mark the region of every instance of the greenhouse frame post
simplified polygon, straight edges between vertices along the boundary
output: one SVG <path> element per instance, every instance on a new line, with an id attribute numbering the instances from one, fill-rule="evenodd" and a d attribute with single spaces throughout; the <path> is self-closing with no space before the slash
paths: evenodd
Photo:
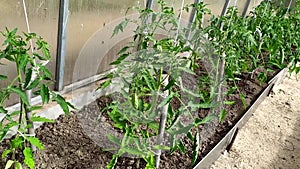
<path id="1" fill-rule="evenodd" d="M 242 14 L 242 17 L 245 17 L 249 7 L 251 0 L 247 0 L 245 7 Z"/>
<path id="2" fill-rule="evenodd" d="M 153 8 L 153 0 L 147 0 L 146 8 L 151 9 Z"/>
<path id="3" fill-rule="evenodd" d="M 224 5 L 223 9 L 221 13 L 221 16 L 224 16 L 225 15 L 230 4 L 231 0 L 226 0 L 225 4 Z"/>
<path id="4" fill-rule="evenodd" d="M 189 39 L 191 31 L 192 24 L 193 24 L 196 18 L 196 10 L 197 9 L 193 8 L 190 15 L 189 20 L 188 27 L 189 29 L 186 34 L 187 39 Z M 194 0 L 194 4 L 199 4 L 200 2 L 200 0 Z"/>
<path id="5" fill-rule="evenodd" d="M 67 28 L 68 16 L 69 10 L 68 12 L 69 4 L 69 0 L 60 0 L 59 11 L 58 31 L 57 42 L 57 50 L 56 63 L 55 86 L 55 90 L 60 91 L 63 89 L 64 81 L 65 58 L 66 56 L 66 40 Z"/>

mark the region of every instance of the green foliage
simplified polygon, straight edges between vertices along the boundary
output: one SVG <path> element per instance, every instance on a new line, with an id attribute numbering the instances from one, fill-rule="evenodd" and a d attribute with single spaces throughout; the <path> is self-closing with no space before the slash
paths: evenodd
<path id="1" fill-rule="evenodd" d="M 276 5 L 269 1 L 264 1 L 251 12 L 249 16 L 243 17 L 239 15 L 236 7 L 230 7 L 225 15 L 217 17 L 213 16 L 202 1 L 198 4 L 187 5 L 184 9 L 188 11 L 192 8 L 196 10 L 196 18 L 189 28 L 182 26 L 174 13 L 174 9 L 168 6 L 164 0 L 157 0 L 161 10 L 133 8 L 140 14 L 138 19 L 131 19 L 127 18 L 114 29 L 113 36 L 126 30 L 126 26 L 130 23 L 137 25 L 132 41 L 119 51 L 117 60 L 110 64 L 116 66 L 117 70 L 108 77 L 108 81 L 101 84 L 99 90 L 114 84 L 112 80 L 117 79 L 123 88 L 119 93 L 120 98 L 106 108 L 107 112 L 115 127 L 119 129 L 125 134 L 123 138 L 118 138 L 108 135 L 109 139 L 119 147 L 118 152 L 113 157 L 107 168 L 113 168 L 117 161 L 118 157 L 125 153 L 137 155 L 143 158 L 147 163 L 147 168 L 155 168 L 155 156 L 159 156 L 155 150 L 186 151 L 182 141 L 176 137 L 185 134 L 194 144 L 192 158 L 192 164 L 196 162 L 199 150 L 200 138 L 198 131 L 195 136 L 191 132 L 193 128 L 211 121 L 217 117 L 220 124 L 224 119 L 227 113 L 221 106 L 225 105 L 229 106 L 234 105 L 234 101 L 226 100 L 218 101 L 218 97 L 223 94 L 219 89 L 224 81 L 229 82 L 231 86 L 225 94 L 228 95 L 235 94 L 239 95 L 244 108 L 247 109 L 246 96 L 239 88 L 238 84 L 242 77 L 255 77 L 261 84 L 266 82 L 270 72 L 287 67 L 292 72 L 300 73 L 300 68 L 298 64 L 300 57 L 299 53 L 300 25 L 300 4 L 298 0 L 295 6 L 289 9 L 282 5 Z M 199 66 L 196 61 L 204 60 L 212 65 L 214 71 L 208 72 L 204 75 L 199 75 L 199 91 L 193 91 L 184 87 L 181 80 L 183 75 L 196 75 L 195 71 Z M 160 109 L 167 107 L 167 112 L 165 132 L 169 134 L 171 143 L 169 149 L 162 145 L 150 145 L 147 141 L 150 137 L 158 135 L 161 130 L 159 122 Z M 211 114 L 204 118 L 198 118 L 192 113 L 199 109 L 208 109 L 219 110 L 218 114 Z M 207 43 L 215 56 L 211 58 L 204 57 L 203 50 L 207 49 Z M 207 27 L 203 27 L 203 16 L 210 14 L 211 18 Z M 185 124 L 180 120 L 186 114 L 191 120 L 190 124 Z M 170 33 L 166 36 L 160 37 L 155 36 L 158 31 Z M 171 105 L 175 101 L 180 102 L 180 106 L 175 108 Z M 209 42 L 203 40 L 203 34 L 207 35 Z M 184 103 L 183 94 L 190 102 Z M 224 64 L 224 78 L 221 69 Z M 184 53 L 188 53 L 188 56 L 180 56 Z M 195 97 L 198 101 L 194 103 Z"/>
<path id="2" fill-rule="evenodd" d="M 1 32 L 5 39 L 2 45 L 4 49 L 0 51 L 0 61 L 5 59 L 11 62 L 15 65 L 17 76 L 15 77 L 8 77 L 4 75 L 0 75 L 0 80 L 4 80 L 8 82 L 7 86 L 0 89 L 0 112 L 6 115 L 0 122 L 0 141 L 3 141 L 6 135 L 13 127 L 17 127 L 17 134 L 10 139 L 10 148 L 6 150 L 2 153 L 2 158 L 6 158 L 10 153 L 12 158 L 7 161 L 6 168 L 14 167 L 16 169 L 22 169 L 22 164 L 15 158 L 17 153 L 23 153 L 24 158 L 24 162 L 30 169 L 34 168 L 34 158 L 32 150 L 29 145 L 34 146 L 42 150 L 44 148 L 39 139 L 31 135 L 35 133 L 28 133 L 33 127 L 33 122 L 53 122 L 53 120 L 41 117 L 35 115 L 35 111 L 41 109 L 42 106 L 32 106 L 26 92 L 32 90 L 35 96 L 40 96 L 43 104 L 49 103 L 50 99 L 58 103 L 67 115 L 69 112 L 69 107 L 74 108 L 71 104 L 67 102 L 62 96 L 50 90 L 48 86 L 52 83 L 52 74 L 45 65 L 50 59 L 49 45 L 40 37 L 39 37 L 34 33 L 23 33 L 23 36 L 17 34 L 17 28 L 11 31 L 6 28 L 6 32 Z M 13 112 L 7 112 L 4 102 L 13 94 L 16 94 L 20 99 L 20 110 Z M 34 46 L 29 45 L 31 41 L 34 42 Z M 36 47 L 35 51 L 30 49 Z M 10 81 L 7 79 L 13 79 Z"/>
<path id="3" fill-rule="evenodd" d="M 110 65 L 115 65 L 117 69 L 109 76 L 107 81 L 103 82 L 98 89 L 102 89 L 111 85 L 118 85 L 123 86 L 120 92 L 114 95 L 114 102 L 107 107 L 105 109 L 115 128 L 120 129 L 124 134 L 123 138 L 118 138 L 111 135 L 107 136 L 109 140 L 118 146 L 118 148 L 110 148 L 105 150 L 118 150 L 107 167 L 113 169 L 119 156 L 125 153 L 136 155 L 144 159 L 147 163 L 146 168 L 155 168 L 155 157 L 159 156 L 159 151 L 173 151 L 177 149 L 185 151 L 184 145 L 178 136 L 188 134 L 192 128 L 210 121 L 216 116 L 212 115 L 200 120 L 199 120 L 196 113 L 199 108 L 211 108 L 218 105 L 211 103 L 214 95 L 207 91 L 204 95 L 201 90 L 195 90 L 187 88 L 183 83 L 182 74 L 184 74 L 188 77 L 194 77 L 197 66 L 196 62 L 205 58 L 203 52 L 207 47 L 204 41 L 202 32 L 197 23 L 191 28 L 187 28 L 179 25 L 179 17 L 175 15 L 174 9 L 170 7 L 162 0 L 158 0 L 160 8 L 157 12 L 150 9 L 142 9 L 134 7 L 133 9 L 139 12 L 139 19 L 133 19 L 127 18 L 116 27 L 113 32 L 113 36 L 118 33 L 126 30 L 126 25 L 130 23 L 136 24 L 137 27 L 134 32 L 133 41 L 129 43 L 117 53 L 119 57 Z M 158 137 L 162 125 L 161 110 L 167 107 L 166 125 L 165 132 L 169 134 L 172 144 L 171 146 L 166 146 L 161 143 L 155 144 L 151 143 L 151 137 L 155 136 Z M 200 6 L 194 4 L 184 8 L 197 7 L 199 17 L 209 12 L 204 5 Z M 190 119 L 189 124 L 183 124 L 183 117 Z M 160 37 L 156 35 L 158 31 L 167 33 Z M 174 108 L 172 102 L 177 101 L 179 108 Z M 189 31 L 189 37 L 185 36 Z M 190 100 L 187 104 L 184 100 Z M 196 144 L 200 140 L 196 140 Z"/>

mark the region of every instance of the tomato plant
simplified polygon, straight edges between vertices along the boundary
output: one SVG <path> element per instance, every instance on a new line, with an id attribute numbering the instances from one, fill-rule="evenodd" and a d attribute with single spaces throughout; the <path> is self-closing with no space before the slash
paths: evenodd
<path id="1" fill-rule="evenodd" d="M 259 73 L 256 77 L 261 83 L 266 83 L 269 73 L 289 66 L 291 72 L 300 72 L 297 64 L 299 60 L 299 33 L 294 30 L 299 30 L 299 1 L 294 8 L 289 9 L 284 6 L 279 6 L 269 1 L 264 1 L 251 12 L 249 16 L 243 17 L 239 15 L 236 7 L 230 7 L 225 15 L 217 17 L 212 15 L 203 2 L 186 6 L 187 11 L 191 6 L 196 12 L 196 18 L 189 28 L 182 26 L 172 7 L 168 7 L 164 1 L 158 0 L 161 7 L 158 12 L 148 9 L 134 8 L 139 12 L 140 16 L 138 20 L 127 18 L 114 29 L 113 35 L 125 30 L 128 23 L 133 23 L 137 25 L 133 41 L 120 50 L 118 59 L 111 64 L 116 65 L 116 71 L 109 75 L 109 80 L 102 84 L 101 88 L 111 85 L 118 85 L 122 86 L 119 96 L 106 110 L 115 127 L 121 130 L 124 134 L 124 138 L 119 138 L 109 135 L 109 139 L 120 147 L 112 149 L 117 151 L 107 168 L 114 168 L 118 157 L 126 153 L 137 155 L 143 158 L 147 163 L 146 168 L 158 167 L 161 150 L 180 150 L 185 152 L 184 143 L 177 137 L 183 134 L 194 142 L 192 163 L 196 162 L 199 145 L 199 131 L 191 132 L 192 128 L 210 121 L 218 115 L 220 123 L 227 113 L 222 108 L 222 104 L 235 104 L 231 101 L 225 101 L 219 98 L 224 92 L 222 86 L 224 81 L 230 82 L 231 86 L 226 93 L 230 95 L 236 91 L 239 95 L 245 109 L 247 106 L 245 100 L 245 94 L 241 92 L 237 84 L 243 77 L 254 77 L 254 74 Z M 199 66 L 199 60 L 208 63 L 213 71 L 208 73 L 204 76 L 196 75 L 195 71 Z M 197 76 L 196 90 L 187 89 L 183 86 L 182 79 L 189 77 L 186 75 Z M 194 112 L 201 108 L 211 108 L 216 111 L 203 119 L 196 117 Z M 204 15 L 211 15 L 210 24 L 204 28 L 202 24 Z M 160 135 L 168 134 L 170 144 L 163 144 Z M 183 120 L 186 114 L 191 120 L 188 124 L 184 124 Z M 156 32 L 167 32 L 166 36 L 158 37 Z M 158 138 L 156 143 L 149 142 L 153 136 Z M 173 101 L 180 102 L 179 107 L 174 107 Z M 182 96 L 188 96 L 186 104 Z M 203 37 L 207 36 L 208 40 Z"/>
<path id="2" fill-rule="evenodd" d="M 44 147 L 38 138 L 34 136 L 33 125 L 34 122 L 53 122 L 53 120 L 38 116 L 35 112 L 44 106 L 36 106 L 31 104 L 30 100 L 31 98 L 27 91 L 32 90 L 34 96 L 40 96 L 43 104 L 49 103 L 51 100 L 58 103 L 65 113 L 68 114 L 70 110 L 69 107 L 75 108 L 61 96 L 55 92 L 50 90 L 49 86 L 52 81 L 52 74 L 45 65 L 50 59 L 49 45 L 40 37 L 39 37 L 34 33 L 23 33 L 23 36 L 17 34 L 17 28 L 11 31 L 6 28 L 6 31 L 0 33 L 6 38 L 2 45 L 6 48 L 0 51 L 0 57 L 1 61 L 5 59 L 14 64 L 17 73 L 16 77 L 7 77 L 6 75 L 0 75 L 1 80 L 5 80 L 8 81 L 8 78 L 12 79 L 7 86 L 0 89 L 0 113 L 5 115 L 0 122 L 0 141 L 2 142 L 8 133 L 16 129 L 16 133 L 10 140 L 10 147 L 2 153 L 2 158 L 9 157 L 5 168 L 14 168 L 18 169 L 22 168 L 22 163 L 26 164 L 30 169 L 34 169 L 34 161 L 33 148 L 36 147 L 42 150 Z M 19 110 L 12 112 L 8 112 L 4 102 L 13 94 L 17 95 L 20 100 L 20 106 Z M 35 46 L 30 46 L 31 41 L 35 42 L 36 50 L 31 54 L 31 49 Z M 23 161 L 20 161 L 20 156 L 23 156 Z"/>

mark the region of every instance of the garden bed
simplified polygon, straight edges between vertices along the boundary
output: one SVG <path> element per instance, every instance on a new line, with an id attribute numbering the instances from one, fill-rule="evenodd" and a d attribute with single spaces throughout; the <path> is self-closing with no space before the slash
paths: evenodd
<path id="1" fill-rule="evenodd" d="M 107 97 L 103 97 L 107 99 L 100 98 L 90 104 L 85 106 L 79 112 L 73 112 L 68 116 L 60 116 L 56 123 L 44 123 L 37 131 L 37 136 L 43 143 L 45 147 L 45 150 L 36 152 L 35 156 L 36 160 L 36 168 L 105 168 L 112 157 L 112 153 L 103 151 L 102 148 L 108 148 L 106 147 L 101 147 L 94 142 L 87 134 L 82 126 L 82 118 L 95 117 L 109 100 Z M 202 159 L 206 159 L 200 167 L 200 168 L 205 167 L 215 160 L 223 149 L 229 144 L 235 129 L 240 127 L 246 122 L 242 120 L 243 118 L 248 119 L 261 101 L 265 98 L 266 94 L 274 84 L 279 77 L 270 80 L 270 84 L 259 85 L 256 80 L 245 77 L 238 83 L 246 97 L 245 100 L 248 106 L 248 114 L 243 115 L 246 112 L 238 94 L 230 96 L 228 99 L 235 101 L 237 103 L 231 106 L 226 106 L 227 115 L 223 122 L 217 126 L 214 131 L 215 133 L 209 138 L 205 138 L 205 135 L 199 135 L 201 140 L 198 162 Z M 184 153 L 177 151 L 171 155 L 167 153 L 163 153 L 160 168 L 192 168 L 191 164 L 192 148 L 191 149 L 192 144 L 187 137 L 184 141 L 187 151 Z M 134 158 L 123 157 L 118 160 L 116 168 L 143 168 L 146 164 L 143 160 Z M 98 123 L 98 126 L 94 126 L 96 135 L 104 132 L 97 130 L 103 128 L 103 123 Z M 204 110 L 200 111 L 199 116 L 205 117 L 208 111 Z M 2 160 L 0 164 L 1 169 L 5 165 L 4 160 Z M 205 132 L 205 125 L 200 127 L 204 134 Z M 205 157 L 209 152 L 211 157 Z M 281 77 L 283 73 L 282 72 L 277 75 Z M 91 126 L 95 119 L 91 119 Z M 106 138 L 105 134 L 100 136 Z M 214 148 L 218 143 L 219 147 Z M 109 141 L 106 145 L 110 145 Z M 223 146 L 221 144 L 223 140 Z M 224 141 L 224 136 L 226 136 Z M 213 149 L 213 152 L 210 152 Z"/>

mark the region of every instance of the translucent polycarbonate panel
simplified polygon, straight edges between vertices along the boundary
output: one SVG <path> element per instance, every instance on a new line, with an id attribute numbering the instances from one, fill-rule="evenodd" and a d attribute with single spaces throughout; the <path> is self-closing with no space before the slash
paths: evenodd
<path id="1" fill-rule="evenodd" d="M 190 16 L 190 11 L 188 12 L 184 10 L 183 10 L 181 10 L 185 7 L 194 3 L 194 0 L 165 0 L 165 1 L 167 5 L 167 6 L 172 7 L 174 8 L 175 14 L 179 16 L 180 12 L 182 11 L 182 19 L 186 21 L 187 23 Z M 157 2 L 157 0 L 153 0 L 154 2 L 153 10 L 157 10 L 161 7 L 160 6 Z"/>
<path id="2" fill-rule="evenodd" d="M 52 57 L 52 61 L 48 65 L 49 68 L 54 76 L 55 72 L 55 62 L 57 39 L 58 12 L 59 8 L 59 0 L 25 0 L 27 10 L 29 23 L 31 31 L 36 33 L 47 41 L 51 47 L 50 50 Z M 6 27 L 10 30 L 18 27 L 18 33 L 27 32 L 27 28 L 25 20 L 24 10 L 22 0 L 0 0 L 0 31 L 4 31 Z M 7 64 L 8 62 L 4 60 L 1 60 L 2 63 L 5 63 L 5 65 L 0 65 L 0 74 L 4 74 L 11 78 L 9 80 L 16 76 L 15 65 L 11 64 Z M 15 97 L 11 97 L 8 103 L 10 105 L 19 101 Z M 10 81 L 0 81 L 0 87 L 6 86 Z M 0 35 L 0 43 L 2 43 L 4 39 L 2 35 Z M 3 45 L 0 48 L 3 49 Z"/>
<path id="3" fill-rule="evenodd" d="M 254 10 L 256 6 L 257 6 L 264 0 L 252 0 L 250 3 L 250 4 L 247 11 L 246 15 L 249 15 L 250 11 Z"/>
<path id="4" fill-rule="evenodd" d="M 224 7 L 226 1 L 224 0 L 204 0 L 205 3 L 207 8 L 211 10 L 211 12 L 214 16 L 218 16 L 222 14 L 221 13 Z M 206 26 L 208 24 L 210 17 L 209 15 L 206 15 L 204 19 L 204 26 Z"/>
<path id="5" fill-rule="evenodd" d="M 211 11 L 213 15 L 218 16 L 220 15 L 223 9 L 224 5 L 226 1 L 227 0 L 204 0 L 205 4 L 207 4 L 207 9 L 208 7 Z"/>
<path id="6" fill-rule="evenodd" d="M 116 54 L 120 47 L 114 47 L 118 44 L 126 39 L 131 35 L 133 28 L 129 29 L 112 38 L 111 36 L 116 25 L 117 25 L 124 20 L 127 9 L 134 6 L 145 7 L 146 1 L 144 0 L 70 0 L 69 8 L 68 27 L 67 33 L 65 74 L 64 83 L 65 86 L 78 81 L 89 78 L 97 74 L 105 71 L 111 68 L 108 64 L 116 58 Z M 126 17 L 134 17 L 133 10 L 129 10 Z"/>
<path id="7" fill-rule="evenodd" d="M 236 6 L 238 9 L 239 14 L 242 15 L 243 12 L 246 6 L 247 0 L 232 0 L 230 4 L 230 6 Z M 255 2 L 253 0 L 251 1 Z"/>
<path id="8" fill-rule="evenodd" d="M 236 4 L 231 3 L 233 4 L 231 5 L 235 5 L 238 9 L 239 14 L 241 15 L 243 12 L 246 6 L 247 0 L 236 0 L 232 1 Z"/>

